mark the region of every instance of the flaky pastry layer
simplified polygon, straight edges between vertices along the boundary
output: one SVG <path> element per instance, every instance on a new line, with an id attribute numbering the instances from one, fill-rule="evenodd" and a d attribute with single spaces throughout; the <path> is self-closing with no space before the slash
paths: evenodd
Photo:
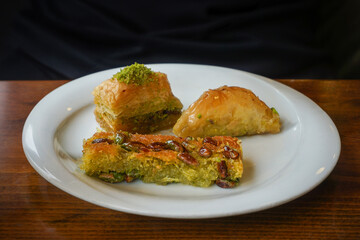
<path id="1" fill-rule="evenodd" d="M 95 88 L 93 92 L 94 98 L 94 102 L 96 106 L 95 113 L 96 118 L 102 128 L 114 132 L 121 130 L 142 133 L 148 133 L 166 128 L 172 127 L 180 115 L 183 106 L 178 98 L 173 95 L 166 74 L 157 72 L 151 77 L 155 80 L 143 85 L 129 84 L 121 82 L 114 78 L 105 81 Z"/>
<path id="2" fill-rule="evenodd" d="M 251 91 L 245 88 L 224 86 L 219 88 L 207 91 L 202 94 L 199 99 L 192 104 L 182 115 L 174 126 L 173 131 L 176 135 L 181 137 L 188 136 L 200 137 L 221 135 L 234 136 L 252 135 L 266 133 L 276 133 L 280 131 L 280 119 L 279 115 L 275 110 L 271 109 Z"/>
<path id="3" fill-rule="evenodd" d="M 129 182 L 137 178 L 145 182 L 158 184 L 179 183 L 202 187 L 207 187 L 215 183 L 221 187 L 228 188 L 236 186 L 243 173 L 242 153 L 241 142 L 236 138 L 221 136 L 209 138 L 181 138 L 173 136 L 131 134 L 124 132 L 119 132 L 115 134 L 104 132 L 98 132 L 88 139 L 84 141 L 82 162 L 80 168 L 84 170 L 86 174 L 98 177 L 103 180 L 110 182 L 120 182 L 124 180 Z"/>

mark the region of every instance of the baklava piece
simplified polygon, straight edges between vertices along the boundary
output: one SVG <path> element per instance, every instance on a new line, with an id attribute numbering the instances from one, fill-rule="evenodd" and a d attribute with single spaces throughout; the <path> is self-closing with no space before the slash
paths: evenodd
<path id="1" fill-rule="evenodd" d="M 184 139 L 179 137 L 162 135 L 149 135 L 133 134 L 121 131 L 116 133 L 100 132 L 95 133 L 92 137 L 84 141 L 82 162 L 80 167 L 88 175 L 97 177 L 107 182 L 114 183 L 125 181 L 130 182 L 136 179 L 141 179 L 143 182 L 164 185 L 171 183 L 179 183 L 201 187 L 208 187 L 215 183 L 222 188 L 231 188 L 236 186 L 243 173 L 242 150 L 240 139 L 225 136 L 221 136 L 202 138 L 197 138 L 189 137 Z"/>
<path id="2" fill-rule="evenodd" d="M 190 136 L 196 137 L 215 136 L 221 135 L 228 136 L 238 136 L 259 134 L 268 133 L 278 133 L 280 130 L 280 118 L 275 108 L 270 108 L 262 101 L 250 90 L 238 87 L 232 87 L 224 86 L 213 90 L 209 90 L 203 93 L 200 98 L 191 105 L 182 115 L 174 126 L 173 131 L 176 135 L 181 137 Z"/>
<path id="3" fill-rule="evenodd" d="M 96 120 L 104 130 L 114 132 L 121 130 L 137 133 L 148 133 L 172 127 L 180 116 L 183 105 L 178 98 L 173 95 L 166 74 L 159 72 L 154 72 L 142 64 L 134 63 L 136 64 L 126 67 L 116 74 L 110 79 L 106 80 L 94 89 L 93 93 L 96 106 L 95 112 Z"/>

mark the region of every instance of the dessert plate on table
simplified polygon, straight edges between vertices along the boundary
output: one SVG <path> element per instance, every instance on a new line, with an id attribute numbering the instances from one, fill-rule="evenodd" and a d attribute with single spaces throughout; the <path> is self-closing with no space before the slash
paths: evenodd
<path id="1" fill-rule="evenodd" d="M 77 165 L 82 155 L 82 144 L 84 139 L 92 136 L 99 127 L 93 114 L 94 106 L 92 92 L 96 86 L 119 71 L 119 67 L 85 76 L 67 83 L 51 92 L 36 105 L 25 122 L 22 139 L 24 151 L 28 160 L 35 170 L 49 182 L 69 194 L 99 206 L 123 212 L 141 215 L 171 218 L 210 218 L 236 215 L 254 212 L 281 205 L 305 194 L 317 186 L 331 173 L 337 162 L 340 152 L 340 138 L 336 127 L 328 115 L 314 102 L 297 91 L 276 81 L 257 75 L 238 70 L 214 66 L 186 64 L 147 64 L 152 70 L 166 73 L 174 94 L 181 100 L 185 109 L 198 98 L 204 91 L 225 85 L 243 87 L 251 90 L 270 107 L 275 107 L 280 116 L 282 125 L 281 133 L 241 137 L 244 154 L 244 174 L 238 187 L 231 189 L 223 189 L 216 186 L 202 188 L 178 184 L 170 184 L 166 186 L 144 183 L 139 180 L 129 183 L 110 184 L 84 174 Z M 159 133 L 164 134 L 172 134 L 171 129 Z"/>

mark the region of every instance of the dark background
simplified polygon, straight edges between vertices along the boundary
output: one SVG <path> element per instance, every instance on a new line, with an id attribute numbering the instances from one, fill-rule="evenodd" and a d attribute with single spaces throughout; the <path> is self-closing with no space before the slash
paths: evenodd
<path id="1" fill-rule="evenodd" d="M 0 80 L 53 79 L 73 79 L 94 72 L 110 68 L 128 65 L 134 62 L 147 63 L 162 63 L 171 62 L 209 64 L 230 67 L 252 72 L 274 78 L 360 78 L 360 1 L 356 0 L 270 1 L 202 1 L 190 1 L 183 4 L 174 2 L 167 6 L 167 1 L 155 1 L 157 5 L 146 4 L 140 1 L 127 2 L 121 1 L 87 1 L 43 1 L 18 0 L 3 2 L 0 11 Z M 124 32 L 104 27 L 102 30 L 100 20 L 106 22 L 113 21 L 114 25 L 121 22 Z M 168 11 L 168 15 L 164 14 L 163 21 L 155 22 L 157 15 Z M 98 22 L 94 10 L 105 13 Z M 199 17 L 205 7 L 209 12 L 209 16 Z M 219 25 L 218 30 L 209 24 L 202 24 L 206 21 Z M 58 45 L 52 43 L 52 37 L 60 38 Z M 118 9 L 105 6 L 116 2 Z M 45 34 L 38 29 L 49 29 L 50 34 Z M 228 23 L 224 22 L 227 14 L 232 17 Z M 72 28 L 71 35 L 65 27 Z M 233 39 L 240 39 L 237 43 L 231 42 Z M 137 19 L 145 24 L 136 24 Z M 126 16 L 127 13 L 132 14 L 133 18 Z M 231 44 L 235 45 L 232 52 Z M 140 11 L 142 16 L 136 16 Z M 184 23 L 180 26 L 177 21 Z M 250 41 L 254 37 L 254 44 Z"/>
<path id="2" fill-rule="evenodd" d="M 12 31 L 13 30 L 14 22 L 17 16 L 21 12 L 30 8 L 32 3 L 31 4 L 31 0 L 14 0 L 10 1 L 3 1 L 0 10 L 0 46 L 1 48 L 0 57 L 2 57 L 6 54 L 8 49 L 7 50 L 8 45 L 3 45 L 7 43 L 5 41 L 9 35 Z"/>

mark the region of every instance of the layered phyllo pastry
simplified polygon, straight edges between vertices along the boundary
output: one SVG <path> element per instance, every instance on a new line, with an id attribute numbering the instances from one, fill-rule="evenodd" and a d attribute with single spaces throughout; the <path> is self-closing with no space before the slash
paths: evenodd
<path id="1" fill-rule="evenodd" d="M 96 120 L 104 130 L 114 132 L 121 130 L 136 133 L 148 133 L 172 127 L 180 116 L 183 105 L 178 98 L 173 95 L 166 73 L 155 72 L 142 64 L 136 63 L 124 68 L 109 79 L 103 82 L 93 90 L 93 94 L 96 107 L 95 112 Z"/>
<path id="2" fill-rule="evenodd" d="M 82 162 L 79 167 L 88 175 L 96 177 L 104 181 L 112 183 L 124 182 L 130 182 L 139 179 L 146 183 L 153 183 L 164 185 L 171 183 L 180 183 L 200 187 L 208 187 L 215 184 L 223 188 L 231 188 L 237 185 L 243 173 L 242 149 L 241 142 L 238 138 L 223 136 L 200 138 L 189 137 L 183 138 L 167 135 L 151 135 L 133 134 L 122 131 L 116 133 L 102 132 L 95 133 L 91 138 L 84 140 Z"/>
<path id="3" fill-rule="evenodd" d="M 173 132 L 178 136 L 182 137 L 191 136 L 196 137 L 217 136 L 221 135 L 226 136 L 239 136 L 269 133 L 278 133 L 281 127 L 279 114 L 274 108 L 270 108 L 251 91 L 244 88 L 232 86 L 233 87 L 223 86 L 219 88 L 208 90 L 201 95 L 199 99 L 192 104 L 181 116 L 173 128 Z"/>

